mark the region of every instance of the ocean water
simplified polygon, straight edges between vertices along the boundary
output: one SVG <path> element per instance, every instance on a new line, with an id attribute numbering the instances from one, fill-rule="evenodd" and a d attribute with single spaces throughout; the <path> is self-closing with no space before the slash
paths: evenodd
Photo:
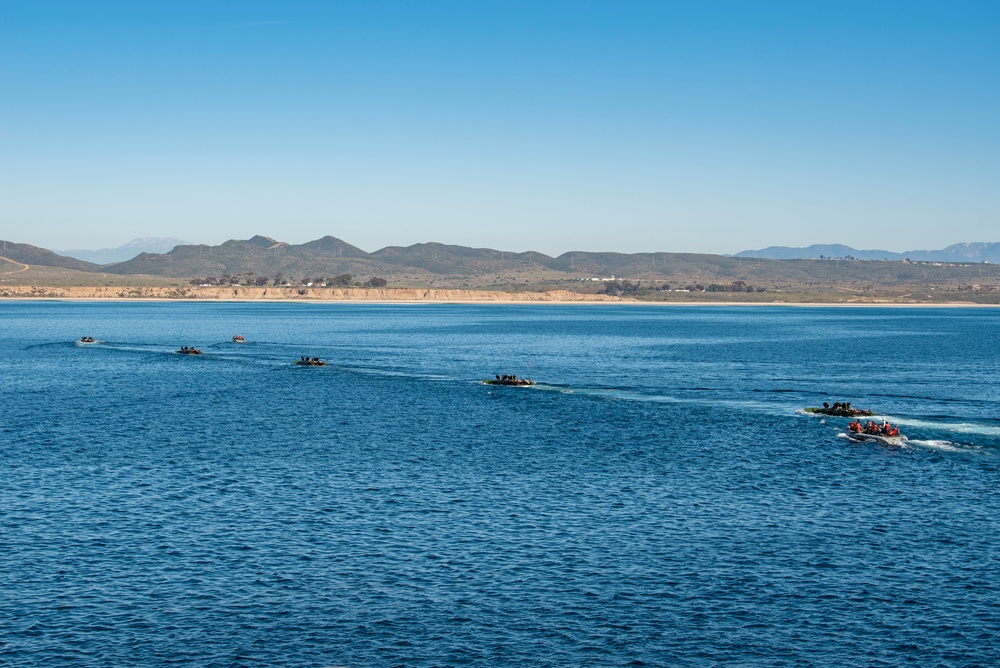
<path id="1" fill-rule="evenodd" d="M 6 302 L 0 312 L 0 665 L 23 666 L 778 666 L 990 666 L 1000 662 L 1000 311 L 988 309 L 312 304 Z M 801 414 L 802 407 L 841 400 L 876 409 L 910 438 L 903 448 L 844 439 L 845 420 Z M 488 387 L 478 382 L 501 372 L 535 379 L 535 388 Z M 301 355 L 323 357 L 329 366 L 309 369 L 290 363 Z M 202 348 L 201 357 L 174 354 L 181 344 Z M 100 343 L 75 345 L 86 334 Z"/>

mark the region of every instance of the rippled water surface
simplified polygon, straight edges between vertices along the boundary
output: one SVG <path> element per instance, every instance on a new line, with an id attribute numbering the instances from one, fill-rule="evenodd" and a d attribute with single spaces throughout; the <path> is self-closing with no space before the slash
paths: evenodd
<path id="1" fill-rule="evenodd" d="M 1000 311 L 983 309 L 868 309 L 594 306 L 98 303 L 0 302 L 0 665 L 376 666 L 999 665 L 1000 656 Z M 826 400 L 876 408 L 911 438 L 904 448 L 852 443 L 843 436 L 846 421 L 795 412 Z M 496 373 L 514 373 L 540 382 L 532 388 L 488 387 L 477 382 Z M 309 369 L 290 364 L 302 355 L 323 357 L 329 366 Z M 201 357 L 174 354 L 181 344 L 202 348 Z M 93 346 L 73 344 L 84 334 L 99 339 Z"/>

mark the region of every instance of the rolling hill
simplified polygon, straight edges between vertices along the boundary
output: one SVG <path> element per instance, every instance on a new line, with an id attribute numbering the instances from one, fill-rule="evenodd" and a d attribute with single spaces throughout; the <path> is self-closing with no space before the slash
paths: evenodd
<path id="1" fill-rule="evenodd" d="M 100 265 L 69 257 L 63 256 L 46 249 L 26 244 L 0 240 L 0 256 L 4 257 L 19 263 L 62 268 L 88 272 L 100 270 Z"/>

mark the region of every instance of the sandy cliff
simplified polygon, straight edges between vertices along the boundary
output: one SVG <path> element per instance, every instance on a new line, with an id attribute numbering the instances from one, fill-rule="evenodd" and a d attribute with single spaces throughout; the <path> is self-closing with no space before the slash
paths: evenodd
<path id="1" fill-rule="evenodd" d="M 0 298 L 99 299 L 146 299 L 243 300 L 248 301 L 269 300 L 354 301 L 427 301 L 512 302 L 559 301 L 583 302 L 606 301 L 630 301 L 604 295 L 580 294 L 562 290 L 536 293 L 517 293 L 500 291 L 406 288 L 315 288 L 234 286 L 230 287 L 189 287 L 171 288 L 149 287 L 75 287 L 8 286 L 0 288 Z"/>

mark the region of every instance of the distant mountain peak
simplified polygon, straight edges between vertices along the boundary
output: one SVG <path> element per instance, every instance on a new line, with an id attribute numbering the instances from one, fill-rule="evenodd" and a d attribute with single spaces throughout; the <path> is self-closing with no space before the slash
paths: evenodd
<path id="1" fill-rule="evenodd" d="M 370 254 L 365 251 L 331 235 L 327 235 L 322 238 L 299 245 L 298 248 L 308 249 L 312 251 L 321 251 L 330 253 L 338 257 L 365 258 L 369 258 Z"/>
<path id="2" fill-rule="evenodd" d="M 255 235 L 246 242 L 248 243 L 266 248 L 271 248 L 279 243 L 275 239 L 261 235 Z"/>
<path id="3" fill-rule="evenodd" d="M 63 255 L 102 265 L 127 261 L 142 253 L 161 254 L 169 251 L 179 245 L 190 245 L 190 242 L 175 238 L 146 237 L 148 238 L 137 238 L 117 248 L 105 248 L 97 250 L 76 249 L 61 251 L 56 251 Z"/>

